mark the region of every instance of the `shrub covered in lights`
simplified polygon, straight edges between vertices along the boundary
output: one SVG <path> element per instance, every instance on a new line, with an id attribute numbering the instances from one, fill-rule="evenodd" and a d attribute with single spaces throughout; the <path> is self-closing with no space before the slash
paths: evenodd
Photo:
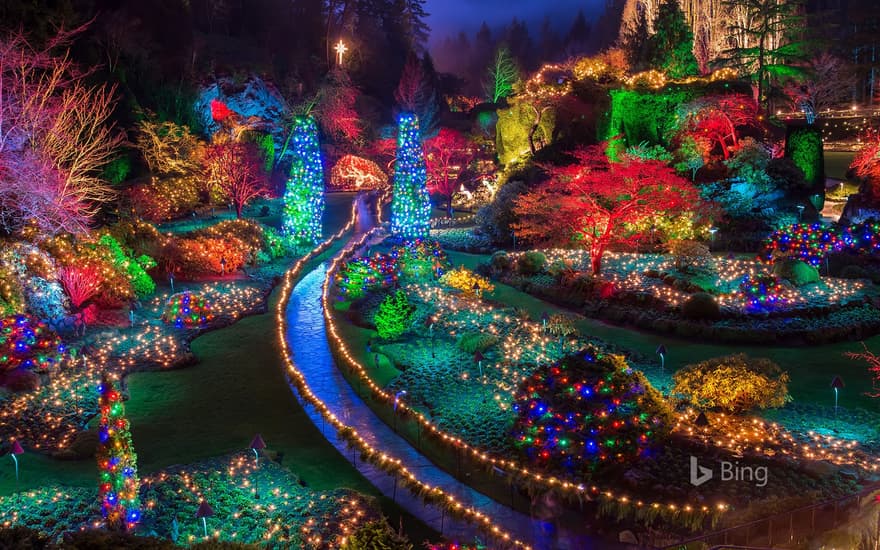
<path id="1" fill-rule="evenodd" d="M 406 293 L 402 290 L 397 290 L 396 292 L 386 297 L 380 305 L 377 313 L 375 317 L 375 323 L 379 336 L 384 339 L 394 339 L 400 337 L 409 329 L 416 307 L 411 304 Z"/>
<path id="2" fill-rule="evenodd" d="M 494 291 L 494 285 L 486 278 L 464 267 L 460 266 L 447 272 L 440 278 L 440 282 L 443 284 L 461 291 L 467 295 L 473 295 L 477 289 L 480 293 L 486 293 Z"/>
<path id="3" fill-rule="evenodd" d="M 315 120 L 310 117 L 298 117 L 295 123 L 292 138 L 293 161 L 284 197 L 283 233 L 298 242 L 317 243 L 322 234 L 322 219 L 325 205 L 324 196 L 324 173 L 318 139 L 318 132 Z"/>
<path id="4" fill-rule="evenodd" d="M 604 464 L 627 463 L 651 453 L 652 446 L 667 435 L 671 427 L 671 410 L 659 392 L 653 388 L 641 372 L 631 369 L 621 356 L 607 354 L 590 347 L 585 351 L 566 357 L 555 363 L 540 368 L 522 383 L 515 398 L 514 410 L 517 414 L 513 432 L 515 444 L 529 461 L 547 470 L 562 470 L 577 475 L 590 475 Z"/>
<path id="5" fill-rule="evenodd" d="M 398 120 L 397 152 L 395 162 L 391 211 L 391 232 L 393 236 L 407 239 L 428 237 L 431 206 L 427 188 L 427 173 L 424 148 L 421 141 L 418 118 L 411 113 L 402 113 Z"/>
<path id="6" fill-rule="evenodd" d="M 376 253 L 369 257 L 360 257 L 345 264 L 337 274 L 337 285 L 347 297 L 355 299 L 363 296 L 366 291 L 392 287 L 401 277 L 422 282 L 439 278 L 449 267 L 448 258 L 438 242 L 425 239 L 418 239 L 393 246 L 389 253 Z"/>
<path id="7" fill-rule="evenodd" d="M 768 408 L 781 407 L 791 399 L 788 392 L 789 375 L 767 358 L 753 358 L 743 354 L 727 356 L 714 358 L 684 367 L 673 375 L 674 387 L 671 393 L 683 396 L 695 406 L 711 408 L 734 413 L 738 413 L 757 408 Z"/>
<path id="8" fill-rule="evenodd" d="M 0 371 L 9 371 L 20 368 L 25 369 L 45 370 L 58 365 L 63 359 L 66 349 L 58 336 L 43 323 L 30 315 L 20 314 L 0 319 Z"/>
<path id="9" fill-rule="evenodd" d="M 130 530 L 141 520 L 141 512 L 139 508 L 139 481 L 137 471 L 137 459 L 131 438 L 129 422 L 126 417 L 121 394 L 108 379 L 104 378 L 98 388 L 100 421 L 98 431 L 99 442 L 96 456 L 99 470 L 99 490 L 102 514 L 111 530 Z"/>
<path id="10" fill-rule="evenodd" d="M 778 256 L 794 256 L 813 266 L 819 266 L 827 255 L 832 252 L 841 250 L 844 246 L 844 242 L 841 238 L 840 231 L 837 227 L 815 223 L 810 225 L 802 224 L 794 224 L 777 230 L 770 234 L 765 241 L 763 257 L 766 261 L 773 262 Z"/>
<path id="11" fill-rule="evenodd" d="M 747 274 L 742 277 L 739 287 L 740 292 L 746 302 L 747 308 L 755 310 L 767 310 L 784 305 L 784 301 L 782 297 L 784 290 L 783 286 L 775 275 L 769 274 L 759 274 L 754 276 Z"/>
<path id="12" fill-rule="evenodd" d="M 163 322 L 173 325 L 178 328 L 202 328 L 214 318 L 209 304 L 203 296 L 188 291 L 186 292 L 176 293 L 169 298 L 165 306 L 162 317 Z"/>

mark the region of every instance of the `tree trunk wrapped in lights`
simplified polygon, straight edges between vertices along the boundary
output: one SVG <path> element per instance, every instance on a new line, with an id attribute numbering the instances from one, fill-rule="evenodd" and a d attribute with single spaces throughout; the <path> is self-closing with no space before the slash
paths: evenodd
<path id="1" fill-rule="evenodd" d="M 397 149 L 394 174 L 391 225 L 392 236 L 409 239 L 428 237 L 431 208 L 428 192 L 426 187 L 427 175 L 424 150 L 420 138 L 418 118 L 414 114 L 404 113 L 399 118 Z"/>
<path id="2" fill-rule="evenodd" d="M 320 240 L 322 233 L 322 218 L 325 204 L 324 195 L 324 175 L 317 134 L 317 125 L 312 117 L 297 117 L 293 134 L 293 163 L 284 198 L 283 232 L 295 241 L 315 243 Z"/>
<path id="3" fill-rule="evenodd" d="M 100 417 L 97 461 L 100 475 L 99 492 L 101 500 L 101 509 L 108 528 L 114 530 L 132 530 L 142 516 L 139 506 L 139 481 L 137 473 L 137 459 L 131 438 L 129 422 L 126 417 L 121 395 L 108 378 L 104 377 L 99 386 L 99 409 Z"/>

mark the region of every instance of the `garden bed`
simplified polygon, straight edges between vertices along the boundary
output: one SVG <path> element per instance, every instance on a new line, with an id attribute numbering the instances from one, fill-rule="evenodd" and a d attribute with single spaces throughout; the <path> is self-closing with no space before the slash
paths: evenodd
<path id="1" fill-rule="evenodd" d="M 743 273 L 757 274 L 764 268 L 756 261 L 732 258 L 718 259 L 718 274 L 696 276 L 679 273 L 668 256 L 651 254 L 613 254 L 605 263 L 602 279 L 595 279 L 585 272 L 589 265 L 588 254 L 577 251 L 547 251 L 546 266 L 534 273 L 523 273 L 515 269 L 516 261 L 523 253 L 508 253 L 510 267 L 504 270 L 486 266 L 484 270 L 502 282 L 547 301 L 573 309 L 587 316 L 654 332 L 730 344 L 822 344 L 847 340 L 860 340 L 880 333 L 880 310 L 876 305 L 876 290 L 868 281 L 825 278 L 818 282 L 799 287 L 782 282 L 778 305 L 752 308 L 737 288 Z M 703 319 L 686 317 L 682 307 L 696 293 L 710 294 L 717 305 L 714 313 L 706 312 Z"/>

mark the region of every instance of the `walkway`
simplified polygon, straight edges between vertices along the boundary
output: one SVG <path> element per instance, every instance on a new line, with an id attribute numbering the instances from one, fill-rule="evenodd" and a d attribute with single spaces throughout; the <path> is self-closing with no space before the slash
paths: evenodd
<path id="1" fill-rule="evenodd" d="M 371 411 L 350 386 L 335 366 L 327 340 L 320 298 L 327 265 L 323 264 L 302 278 L 294 289 L 286 310 L 288 330 L 286 336 L 293 352 L 293 358 L 313 393 L 326 404 L 335 415 L 357 431 L 369 444 L 398 459 L 423 482 L 438 486 L 464 503 L 475 507 L 490 517 L 501 527 L 517 538 L 533 542 L 536 548 L 572 549 L 609 548 L 583 538 L 567 534 L 562 537 L 551 537 L 543 531 L 541 523 L 494 501 L 457 480 L 424 457 Z M 398 491 L 394 478 L 359 459 L 337 435 L 333 429 L 326 426 L 322 416 L 311 407 L 306 406 L 307 413 L 324 435 L 357 469 L 385 494 L 411 513 L 446 536 L 463 542 L 472 541 L 477 537 L 486 540 L 471 525 L 458 521 L 452 521 L 434 507 L 425 505 L 421 499 L 402 489 Z"/>

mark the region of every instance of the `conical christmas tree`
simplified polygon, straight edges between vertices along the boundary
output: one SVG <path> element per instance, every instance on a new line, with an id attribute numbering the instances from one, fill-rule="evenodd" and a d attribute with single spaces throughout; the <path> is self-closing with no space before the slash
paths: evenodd
<path id="1" fill-rule="evenodd" d="M 293 161 L 284 199 L 283 232 L 296 242 L 317 243 L 322 235 L 322 218 L 325 204 L 324 197 L 324 176 L 318 140 L 318 128 L 312 117 L 296 117 L 292 140 Z"/>
<path id="2" fill-rule="evenodd" d="M 104 377 L 99 387 L 99 409 L 100 417 L 97 459 L 100 478 L 99 489 L 102 513 L 110 530 L 131 530 L 141 518 L 139 506 L 139 480 L 137 474 L 137 459 L 132 443 L 129 423 L 126 417 L 121 395 L 110 380 Z"/>
<path id="3" fill-rule="evenodd" d="M 429 196 L 426 186 L 427 176 L 424 149 L 420 137 L 418 118 L 411 113 L 404 113 L 399 116 L 398 136 L 393 185 L 391 232 L 393 236 L 408 239 L 423 238 L 428 236 L 431 209 Z"/>

